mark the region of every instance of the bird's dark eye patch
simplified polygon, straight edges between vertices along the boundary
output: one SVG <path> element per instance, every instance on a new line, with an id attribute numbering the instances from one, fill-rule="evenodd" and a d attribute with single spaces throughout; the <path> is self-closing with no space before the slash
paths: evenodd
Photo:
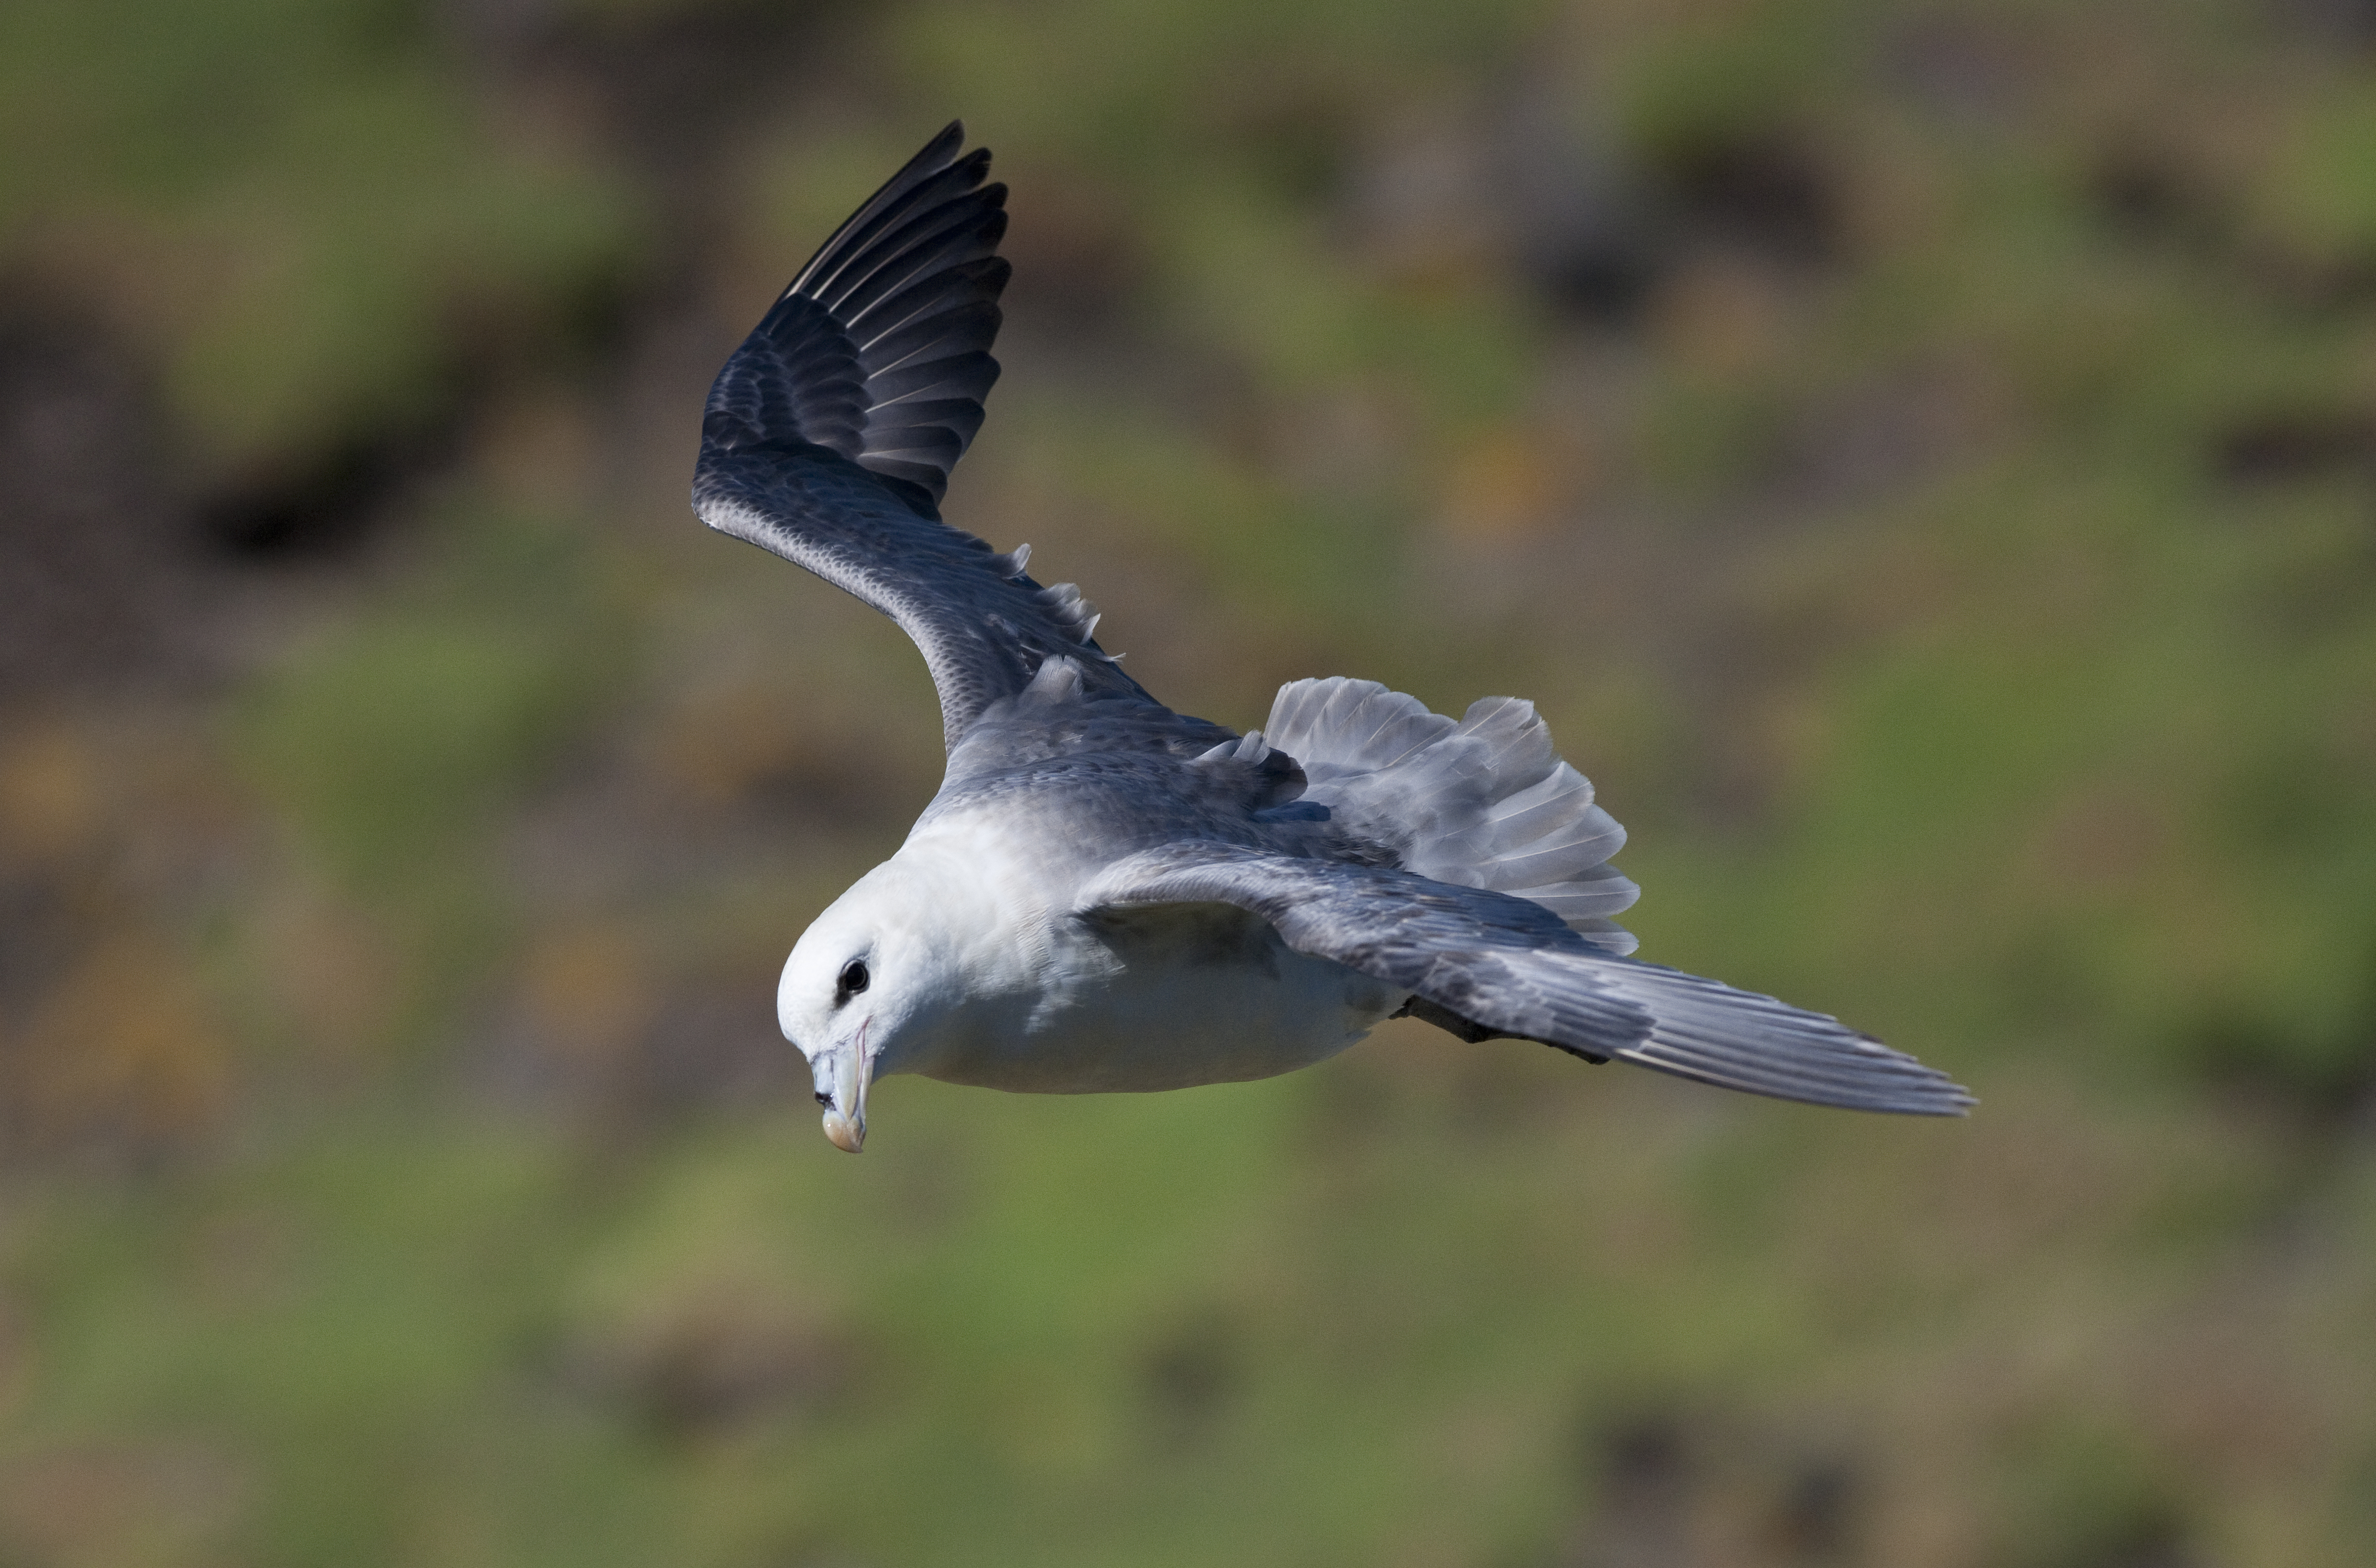
<path id="1" fill-rule="evenodd" d="M 863 960 L 854 959 L 844 967 L 838 979 L 835 1005 L 838 1006 L 847 1002 L 849 997 L 866 990 L 870 981 L 869 968 Z"/>
<path id="2" fill-rule="evenodd" d="M 819 1105 L 831 1109 L 833 1104 L 833 1097 L 828 1091 L 819 1090 L 814 1092 L 814 1099 Z"/>

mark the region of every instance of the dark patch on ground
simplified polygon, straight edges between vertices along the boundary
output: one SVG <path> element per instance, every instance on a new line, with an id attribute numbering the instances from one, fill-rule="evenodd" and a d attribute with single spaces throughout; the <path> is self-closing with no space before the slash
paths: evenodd
<path id="1" fill-rule="evenodd" d="M 1835 261 L 1841 247 L 1843 214 L 1833 175 L 1809 145 L 1784 131 L 1695 136 L 1661 151 L 1653 160 L 1654 173 L 1687 235 L 1742 249 L 1782 266 L 1811 267 Z"/>
<path id="2" fill-rule="evenodd" d="M 169 480 L 164 454 L 170 447 L 157 398 L 137 360 L 70 308 L 12 284 L 0 295 L 0 700 L 107 691 L 136 683 L 179 683 L 204 662 L 214 595 L 205 560 L 190 540 L 186 509 Z"/>
<path id="3" fill-rule="evenodd" d="M 458 374 L 428 409 L 411 420 L 385 422 L 356 430 L 321 449 L 285 455 L 277 470 L 228 484 L 200 504 L 199 523 L 205 538 L 234 562 L 267 564 L 341 555 L 360 545 L 379 521 L 415 497 L 421 486 L 457 459 L 469 422 L 488 398 L 482 376 Z"/>
<path id="4" fill-rule="evenodd" d="M 1156 1436 L 1166 1446 L 1185 1447 L 1203 1440 L 1225 1413 L 1243 1377 L 1236 1337 L 1220 1317 L 1209 1315 L 1179 1325 L 1158 1338 L 1146 1352 L 1141 1379 Z"/>
<path id="5" fill-rule="evenodd" d="M 2238 483 L 2277 483 L 2344 474 L 2376 474 L 2376 420 L 2360 413 L 2337 410 L 2297 410 L 2265 412 L 2242 419 L 2219 434 L 2215 440 L 2214 463 L 2218 477 Z"/>
<path id="6" fill-rule="evenodd" d="M 723 1296 L 693 1300 L 647 1322 L 586 1333 L 562 1346 L 553 1359 L 561 1386 L 596 1404 L 623 1409 L 642 1431 L 664 1443 L 686 1443 L 821 1412 L 848 1396 L 857 1381 L 863 1357 L 852 1336 L 790 1304 Z"/>
<path id="7" fill-rule="evenodd" d="M 2123 241 L 2139 244 L 2172 244 L 2199 250 L 2226 244 L 2228 225 L 2209 194 L 2190 178 L 2177 160 L 2148 148 L 2118 144 L 2101 155 L 2087 178 L 2087 197 L 2112 233 Z"/>

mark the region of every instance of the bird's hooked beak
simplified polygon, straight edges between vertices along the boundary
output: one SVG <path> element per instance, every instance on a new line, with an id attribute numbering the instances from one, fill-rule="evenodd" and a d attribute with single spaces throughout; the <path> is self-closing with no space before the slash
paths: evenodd
<path id="1" fill-rule="evenodd" d="M 872 1077 L 872 1058 L 866 1048 L 867 1022 L 862 1022 L 853 1041 L 831 1052 L 830 1087 L 822 1092 L 830 1099 L 823 1113 L 823 1129 L 827 1138 L 838 1148 L 852 1155 L 861 1151 L 865 1132 L 865 1102 Z"/>

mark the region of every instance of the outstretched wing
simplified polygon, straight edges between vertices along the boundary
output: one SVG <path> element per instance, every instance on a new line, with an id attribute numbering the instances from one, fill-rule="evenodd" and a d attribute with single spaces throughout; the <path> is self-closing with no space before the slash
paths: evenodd
<path id="1" fill-rule="evenodd" d="M 1050 655 L 1076 656 L 1091 690 L 1145 695 L 1091 639 L 1097 614 L 1070 584 L 1043 588 L 1023 573 L 1028 546 L 1006 555 L 938 519 L 948 474 L 983 421 L 982 401 L 1000 372 L 989 351 L 1002 320 L 997 302 L 1011 269 L 994 250 L 1005 229 L 1004 186 L 985 184 L 987 148 L 962 157 L 963 127 L 953 123 L 834 232 L 721 370 L 709 395 L 693 493 L 695 508 L 707 524 L 791 560 L 893 617 L 924 653 L 942 703 L 944 738 L 951 746 L 989 704 L 1019 692 Z"/>
<path id="2" fill-rule="evenodd" d="M 1239 846 L 1182 841 L 1117 861 L 1084 890 L 1075 910 L 1093 919 L 1099 908 L 1201 902 L 1230 905 L 1260 915 L 1297 951 L 1335 960 L 1490 1031 L 1536 1039 L 1579 1054 L 1624 1060 L 1725 1087 L 1830 1106 L 1913 1114 L 1962 1115 L 1971 1098 L 1944 1075 L 1828 1017 L 1685 973 L 1597 951 L 1547 909 L 1514 896 L 1438 883 L 1404 871 L 1282 855 Z"/>

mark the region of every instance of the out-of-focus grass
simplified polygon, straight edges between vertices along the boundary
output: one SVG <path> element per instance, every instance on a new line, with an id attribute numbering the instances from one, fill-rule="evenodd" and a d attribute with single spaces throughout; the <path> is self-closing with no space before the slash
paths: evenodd
<path id="1" fill-rule="evenodd" d="M 160 355 L 164 382 L 195 460 L 219 474 L 267 469 L 309 444 L 421 420 L 475 355 L 561 325 L 624 258 L 628 216 L 615 179 L 539 134 L 489 135 L 509 108 L 456 67 L 422 7 L 303 0 L 241 0 L 200 11 L 171 4 L 83 6 L 29 0 L 0 18 L 0 138 L 11 150 L 0 177 L 0 222 L 19 268 L 89 300 Z"/>
<path id="2" fill-rule="evenodd" d="M 1555 1063 L 1512 1052 L 1483 1072 L 1401 1037 L 1379 1064 L 1330 1066 L 1298 1083 L 1084 1107 L 887 1085 L 885 1160 L 832 1165 L 810 1158 L 808 1120 L 674 1143 L 617 1184 L 552 1139 L 446 1122 L 373 1121 L 157 1198 L 57 1196 L 20 1212 L 8 1263 L 42 1367 L 18 1396 L 19 1439 L 54 1452 L 150 1431 L 220 1458 L 246 1506 L 235 1550 L 250 1561 L 499 1560 L 747 1562 L 792 1549 L 919 1562 L 1371 1561 L 1413 1535 L 1520 1550 L 1555 1526 L 1581 1416 L 1681 1397 L 1745 1429 L 1755 1466 L 1841 1442 L 1884 1488 L 1883 1540 L 1978 1527 L 1997 1509 L 1969 1483 L 1992 1474 L 2017 1490 L 2013 1528 L 2064 1542 L 2185 1490 L 2189 1459 L 2136 1431 L 2160 1402 L 2258 1398 L 2253 1379 L 2317 1379 L 2298 1346 L 2229 1347 L 2243 1389 L 2173 1388 L 2143 1370 L 2198 1332 L 2159 1281 L 2264 1186 L 2248 1147 L 2180 1113 L 2099 1114 L 2014 1087 L 1942 1158 L 1921 1129 L 1828 1123 L 1800 1111 L 1673 1117 L 1672 1090 L 1619 1079 L 1572 1094 Z M 167 1492 L 128 1500 L 133 1515 L 189 1504 Z M 1359 1084 L 1360 1124 L 1329 1126 Z"/>
<path id="3" fill-rule="evenodd" d="M 250 562 L 254 615 L 212 685 L 28 702 L 0 717 L 0 1123 L 22 1141 L 0 1186 L 0 1558 L 34 1563 L 2000 1563 L 2029 1568 L 2358 1563 L 2376 1546 L 2376 1249 L 2369 1111 L 2376 1013 L 2376 642 L 2367 530 L 2376 492 L 2367 79 L 2303 6 L 2190 5 L 2143 29 L 2122 6 L 910 6 L 804 23 L 668 0 L 515 15 L 291 1 L 214 11 L 21 6 L 0 19 L 1 214 L 8 266 L 119 336 L 164 387 L 191 487 L 307 471 L 358 437 L 443 421 L 441 466 L 377 499 L 359 555 Z M 893 1079 L 862 1161 L 830 1153 L 767 1015 L 771 971 L 805 918 L 895 841 L 932 787 L 939 731 L 917 660 L 891 627 L 681 512 L 703 377 L 818 234 L 948 112 L 963 112 L 1016 185 L 1008 370 L 949 514 L 1102 600 L 1108 645 L 1179 707 L 1251 726 L 1287 677 L 1367 674 L 1454 709 L 1489 690 L 1531 695 L 1628 826 L 1646 954 L 1844 1014 L 1975 1085 L 1970 1123 L 1904 1125 L 1759 1103 L 1409 1026 L 1292 1079 L 1147 1099 L 1030 1100 Z"/>

